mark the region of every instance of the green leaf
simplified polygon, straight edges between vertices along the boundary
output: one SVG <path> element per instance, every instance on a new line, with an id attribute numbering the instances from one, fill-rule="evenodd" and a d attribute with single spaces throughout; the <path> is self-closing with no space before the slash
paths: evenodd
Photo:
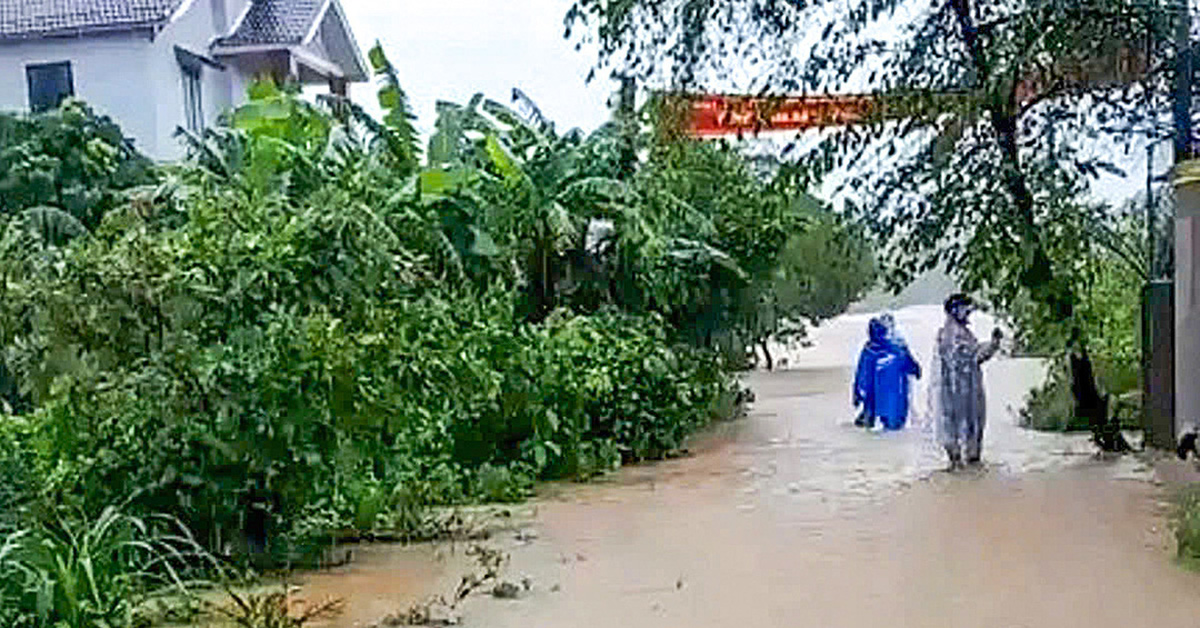
<path id="1" fill-rule="evenodd" d="M 404 170 L 416 169 L 420 151 L 417 139 L 417 133 L 412 123 L 415 117 L 410 110 L 406 95 L 401 87 L 396 69 L 387 57 L 381 45 L 378 41 L 368 54 L 377 81 L 381 85 L 376 95 L 380 106 L 384 110 L 383 129 L 368 125 L 374 131 L 384 137 L 385 144 Z M 362 119 L 362 115 L 356 112 L 356 116 Z"/>
<path id="2" fill-rule="evenodd" d="M 495 135 L 487 135 L 485 142 L 486 151 L 493 164 L 505 179 L 514 182 L 523 180 L 524 174 L 516 160 L 506 147 L 499 141 Z"/>
<path id="3" fill-rule="evenodd" d="M 375 72 L 381 72 L 386 70 L 390 65 L 382 46 L 381 42 L 377 42 L 370 50 L 368 55 L 372 68 Z"/>
<path id="4" fill-rule="evenodd" d="M 400 107 L 402 95 L 397 87 L 389 85 L 380 89 L 378 93 L 378 100 L 381 107 L 386 110 L 391 110 Z"/>
<path id="5" fill-rule="evenodd" d="M 444 197 L 470 184 L 474 179 L 474 173 L 466 169 L 460 169 L 444 170 L 423 170 L 419 175 L 420 189 L 422 196 L 437 197 Z"/>
<path id="6" fill-rule="evenodd" d="M 487 257 L 494 257 L 499 255 L 501 251 L 490 235 L 477 227 L 471 227 L 471 231 L 473 236 L 473 240 L 471 252 L 476 255 Z"/>

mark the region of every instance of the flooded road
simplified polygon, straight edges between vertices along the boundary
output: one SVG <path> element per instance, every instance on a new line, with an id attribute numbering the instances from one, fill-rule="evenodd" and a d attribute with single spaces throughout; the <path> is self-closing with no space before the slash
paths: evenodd
<path id="1" fill-rule="evenodd" d="M 496 544 L 512 553 L 511 578 L 530 577 L 533 589 L 519 600 L 472 599 L 465 609 L 464 625 L 494 628 L 541 626 L 684 626 L 941 627 L 954 625 L 984 628 L 1148 626 L 1190 628 L 1200 624 L 1200 577 L 1173 566 L 1153 472 L 1132 456 L 1106 461 L 1096 460 L 1085 435 L 1043 435 L 1017 428 L 1015 412 L 1027 390 L 1041 380 L 1043 366 L 1035 361 L 1000 358 L 985 366 L 989 413 L 982 471 L 950 475 L 940 470 L 946 465 L 923 418 L 923 386 L 914 400 L 918 416 L 903 433 L 870 433 L 854 428 L 849 404 L 851 368 L 865 335 L 866 317 L 848 315 L 816 331 L 815 346 L 788 356 L 789 370 L 749 375 L 758 400 L 747 419 L 721 425 L 697 440 L 693 457 L 624 470 L 605 481 L 585 486 L 553 485 L 538 499 L 533 542 L 501 535 Z M 941 308 L 920 307 L 897 312 L 897 323 L 923 366 L 928 365 Z M 991 322 L 978 320 L 975 335 L 986 338 Z M 338 625 L 365 625 L 346 616 Z"/>

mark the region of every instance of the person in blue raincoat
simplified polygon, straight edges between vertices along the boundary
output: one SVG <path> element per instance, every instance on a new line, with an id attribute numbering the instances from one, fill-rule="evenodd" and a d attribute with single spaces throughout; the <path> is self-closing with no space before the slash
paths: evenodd
<path id="1" fill-rule="evenodd" d="M 888 349 L 886 328 L 879 319 L 872 318 L 868 325 L 868 341 L 860 352 L 853 389 L 853 405 L 861 408 L 859 416 L 855 419 L 855 426 L 873 428 L 877 415 L 875 410 L 876 396 L 875 376 L 877 364 L 887 353 Z"/>
<path id="2" fill-rule="evenodd" d="M 907 422 L 910 406 L 911 394 L 910 377 L 921 378 L 921 370 L 919 364 L 912 355 L 906 343 L 900 335 L 890 314 L 885 314 L 879 318 L 886 330 L 889 349 L 888 357 L 877 363 L 876 384 L 878 388 L 876 406 L 876 413 L 887 430 L 902 430 Z"/>
<path id="3" fill-rule="evenodd" d="M 863 406 L 854 424 L 861 427 L 873 428 L 877 421 L 882 422 L 885 429 L 895 430 L 903 428 L 907 419 L 909 400 L 909 376 L 920 377 L 920 368 L 903 342 L 894 333 L 883 319 L 872 318 L 868 326 L 868 340 L 860 354 L 853 390 L 853 402 L 855 406 Z"/>

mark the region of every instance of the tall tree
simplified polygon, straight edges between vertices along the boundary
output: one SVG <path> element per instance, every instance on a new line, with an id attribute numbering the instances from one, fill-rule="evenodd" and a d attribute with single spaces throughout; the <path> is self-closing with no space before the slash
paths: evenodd
<path id="1" fill-rule="evenodd" d="M 900 286 L 921 271 L 943 264 L 968 288 L 986 291 L 1002 308 L 1023 295 L 1045 309 L 1049 319 L 1073 329 L 1078 300 L 1072 265 L 1086 248 L 1100 244 L 1109 218 L 1097 205 L 1081 201 L 1088 177 L 1124 174 L 1105 154 L 1129 149 L 1144 138 L 1159 139 L 1156 116 L 1170 83 L 1157 62 L 1174 55 L 1163 36 L 1171 27 L 1172 15 L 1153 4 L 1121 0 L 867 0 L 798 2 L 789 0 L 677 0 L 672 2 L 577 0 L 566 17 L 567 27 L 580 26 L 600 43 L 601 64 L 615 64 L 677 87 L 727 87 L 741 76 L 751 77 L 738 87 L 755 93 L 877 91 L 885 110 L 903 110 L 903 121 L 877 119 L 866 128 L 847 128 L 819 142 L 808 142 L 811 158 L 798 160 L 816 178 L 842 167 L 846 208 L 886 240 L 890 284 Z M 1091 413 L 1101 447 L 1120 448 L 1120 443 L 1099 438 L 1105 419 L 1100 398 L 1077 398 L 1077 412 Z M 1086 335 L 1076 334 L 1081 365 L 1087 366 Z M 1137 82 L 1129 79 L 1140 67 L 1150 69 Z M 1145 275 L 1142 259 L 1130 260 Z M 1095 390 L 1092 381 L 1078 390 Z"/>

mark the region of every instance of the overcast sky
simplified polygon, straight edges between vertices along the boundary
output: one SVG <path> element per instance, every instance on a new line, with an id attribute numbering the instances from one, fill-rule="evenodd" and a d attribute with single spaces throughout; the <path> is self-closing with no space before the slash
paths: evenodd
<path id="1" fill-rule="evenodd" d="M 398 70 L 402 85 L 410 99 L 422 130 L 428 132 L 434 123 L 434 104 L 439 99 L 465 103 L 477 91 L 507 105 L 514 86 L 528 94 L 561 131 L 578 126 L 589 132 L 607 120 L 606 100 L 615 87 L 610 81 L 597 80 L 585 86 L 585 79 L 596 59 L 594 51 L 575 51 L 573 42 L 564 39 L 563 19 L 571 0 L 341 0 L 364 53 L 379 39 Z M 371 100 L 368 85 L 357 86 L 359 101 Z"/>
<path id="2" fill-rule="evenodd" d="M 533 99 L 560 130 L 578 127 L 591 132 L 608 118 L 607 100 L 617 86 L 610 80 L 597 80 L 588 86 L 584 80 L 597 59 L 594 50 L 575 51 L 574 42 L 564 39 L 563 17 L 573 0 L 341 0 L 364 53 L 379 39 L 398 70 L 402 85 L 409 97 L 423 133 L 432 131 L 435 102 L 440 99 L 464 103 L 477 91 L 505 104 L 510 102 L 512 87 L 518 87 Z M 1091 187 L 1098 196 L 1117 203 L 1144 187 L 1145 171 L 1144 152 L 1120 159 L 1129 170 L 1128 178 L 1104 176 Z M 896 26 L 916 16 L 900 10 L 892 23 L 878 27 L 898 34 Z M 370 85 L 357 86 L 356 101 L 374 105 Z M 819 190 L 827 199 L 843 173 L 834 173 Z M 901 4 L 924 5 L 920 0 Z M 738 89 L 738 84 L 719 87 Z"/>

